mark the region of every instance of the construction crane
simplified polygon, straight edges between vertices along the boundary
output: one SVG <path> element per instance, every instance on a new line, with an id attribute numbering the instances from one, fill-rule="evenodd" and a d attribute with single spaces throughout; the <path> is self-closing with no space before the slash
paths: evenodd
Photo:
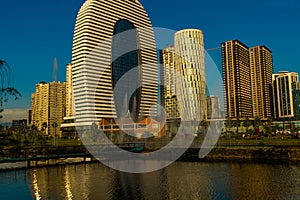
<path id="1" fill-rule="evenodd" d="M 222 48 L 220 45 L 219 47 L 217 47 L 206 49 L 206 51 L 213 51 L 218 50 Z"/>

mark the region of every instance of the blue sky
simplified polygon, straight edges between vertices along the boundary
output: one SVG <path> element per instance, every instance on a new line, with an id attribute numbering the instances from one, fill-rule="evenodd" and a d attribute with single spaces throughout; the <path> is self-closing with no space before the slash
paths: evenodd
<path id="1" fill-rule="evenodd" d="M 285 70 L 300 72 L 300 64 L 300 24 L 300 3 L 296 0 L 250 0 L 205 0 L 188 0 L 184 1 L 174 0 L 162 0 L 158 1 L 148 0 L 140 0 L 147 11 L 152 22 L 153 26 L 177 30 L 188 28 L 197 28 L 203 30 L 205 37 L 205 48 L 219 47 L 221 42 L 233 39 L 238 39 L 250 47 L 264 44 L 273 51 L 274 61 L 274 71 Z M 24 115 L 24 110 L 30 107 L 31 95 L 35 90 L 35 84 L 41 81 L 49 82 L 53 80 L 52 74 L 54 56 L 58 61 L 58 81 L 65 81 L 65 65 L 71 61 L 71 54 L 73 31 L 77 13 L 84 0 L 15 0 L 1 2 L 0 23 L 0 59 L 7 61 L 13 70 L 15 81 L 15 86 L 22 94 L 22 98 L 16 101 L 12 99 L 4 105 L 5 111 L 3 121 L 10 120 L 11 115 L 21 119 Z M 209 52 L 216 63 L 220 66 L 220 51 Z"/>

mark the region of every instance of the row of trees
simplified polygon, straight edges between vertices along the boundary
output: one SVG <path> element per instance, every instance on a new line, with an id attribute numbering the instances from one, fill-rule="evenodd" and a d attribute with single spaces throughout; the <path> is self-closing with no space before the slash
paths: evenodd
<path id="1" fill-rule="evenodd" d="M 272 124 L 274 118 L 270 117 L 266 120 L 261 120 L 261 119 L 257 117 L 253 119 L 255 120 L 250 120 L 249 118 L 239 119 L 240 118 L 234 119 L 227 118 L 224 123 L 224 132 L 229 133 L 235 133 L 231 130 L 234 130 L 236 135 L 241 135 L 245 134 L 250 136 L 257 135 L 265 135 L 267 136 L 276 135 L 276 130 L 280 130 L 279 124 L 275 123 L 276 124 Z M 199 132 L 204 133 L 206 132 L 208 127 L 209 127 L 209 122 L 203 119 L 200 123 Z M 298 132 L 300 129 L 296 127 L 293 123 L 292 124 L 291 122 L 290 127 L 291 132 Z M 241 127 L 244 127 L 246 131 L 242 132 L 240 130 Z"/>

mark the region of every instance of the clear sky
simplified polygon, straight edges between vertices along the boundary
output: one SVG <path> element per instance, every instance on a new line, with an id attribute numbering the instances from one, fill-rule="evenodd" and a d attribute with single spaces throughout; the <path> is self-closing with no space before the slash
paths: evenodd
<path id="1" fill-rule="evenodd" d="M 300 38 L 300 2 L 296 0 L 226 0 L 188 0 L 184 1 L 180 0 L 140 0 L 147 11 L 152 22 L 153 26 L 177 30 L 188 28 L 197 28 L 203 30 L 205 37 L 205 48 L 219 47 L 221 42 L 233 39 L 238 39 L 250 47 L 263 44 L 273 51 L 274 63 L 274 71 L 283 70 L 300 72 Z M 0 23 L 0 59 L 7 61 L 14 73 L 15 86 L 22 94 L 22 98 L 16 101 L 12 99 L 4 105 L 5 111 L 3 121 L 10 121 L 11 116 L 18 119 L 24 118 L 24 111 L 31 106 L 31 95 L 35 90 L 35 84 L 41 81 L 49 82 L 53 80 L 53 59 L 57 56 L 58 64 L 58 81 L 65 82 L 65 65 L 71 61 L 72 38 L 77 13 L 84 0 L 15 0 L 1 2 Z M 216 63 L 220 66 L 220 50 L 209 52 Z"/>

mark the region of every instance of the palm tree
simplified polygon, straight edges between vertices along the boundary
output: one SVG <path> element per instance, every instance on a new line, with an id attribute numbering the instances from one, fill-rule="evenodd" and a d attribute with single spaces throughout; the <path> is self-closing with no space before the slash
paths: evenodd
<path id="1" fill-rule="evenodd" d="M 200 123 L 200 126 L 205 130 L 202 132 L 206 133 L 207 129 L 209 125 L 209 124 L 206 120 L 202 120 Z"/>
<path id="2" fill-rule="evenodd" d="M 225 124 L 226 122 L 226 130 L 227 132 L 230 131 L 231 127 L 233 126 L 233 122 L 231 118 L 229 117 L 227 118 Z"/>
<path id="3" fill-rule="evenodd" d="M 247 118 L 243 121 L 243 125 L 246 129 L 246 133 L 248 133 L 249 126 L 252 124 L 250 120 L 249 121 L 249 117 L 245 117 Z"/>
<path id="4" fill-rule="evenodd" d="M 240 120 L 239 116 L 238 118 L 237 116 L 236 120 L 233 121 L 233 126 L 237 127 L 236 128 L 236 135 L 240 134 L 239 133 L 239 127 L 241 123 Z"/>

